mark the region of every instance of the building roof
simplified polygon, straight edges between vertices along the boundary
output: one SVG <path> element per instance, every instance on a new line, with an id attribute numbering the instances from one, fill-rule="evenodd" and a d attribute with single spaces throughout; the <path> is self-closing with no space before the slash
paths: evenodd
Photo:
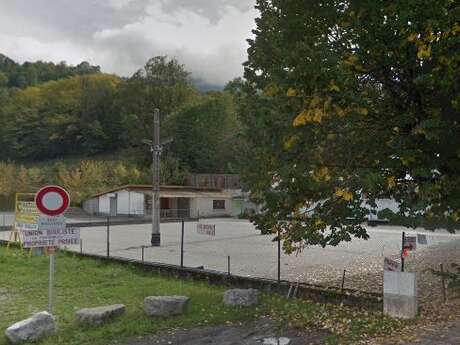
<path id="1" fill-rule="evenodd" d="M 177 194 L 190 195 L 194 193 L 222 193 L 223 191 L 222 189 L 208 188 L 203 188 L 184 186 L 164 185 L 159 187 L 162 194 L 173 194 L 177 197 Z M 125 185 L 108 190 L 93 195 L 89 198 L 96 198 L 106 194 L 108 194 L 124 190 L 140 192 L 141 193 L 152 193 L 152 185 L 142 185 L 128 184 L 130 185 Z"/>

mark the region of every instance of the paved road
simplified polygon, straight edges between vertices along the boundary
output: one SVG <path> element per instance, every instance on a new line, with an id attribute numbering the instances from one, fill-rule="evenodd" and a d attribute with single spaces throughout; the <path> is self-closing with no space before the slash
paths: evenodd
<path id="1" fill-rule="evenodd" d="M 273 235 L 262 235 L 247 221 L 228 219 L 203 220 L 216 225 L 216 236 L 197 235 L 196 222 L 185 223 L 185 265 L 191 267 L 203 266 L 208 269 L 227 271 L 228 256 L 230 256 L 232 273 L 249 276 L 254 276 L 277 279 L 277 244 L 272 241 Z M 282 255 L 281 261 L 282 265 L 281 273 L 282 279 L 315 283 L 340 280 L 344 269 L 347 269 L 347 276 L 367 274 L 382 270 L 383 256 L 398 255 L 401 244 L 401 233 L 404 228 L 387 226 L 369 227 L 370 240 L 356 240 L 333 247 L 324 248 L 318 247 L 309 247 L 297 255 Z M 148 224 L 134 225 L 112 226 L 110 230 L 111 255 L 141 259 L 141 246 L 149 246 L 151 228 Z M 180 233 L 181 225 L 177 223 L 166 223 L 162 225 L 162 246 L 155 248 L 150 247 L 145 249 L 145 260 L 173 264 L 180 264 Z M 84 252 L 99 254 L 106 254 L 106 227 L 101 227 L 81 228 Z M 428 232 L 428 246 L 419 246 L 418 251 L 422 251 L 431 246 L 460 239 L 460 235 L 453 235 L 442 232 L 433 233 Z M 69 249 L 79 251 L 78 245 Z M 6 237 L 8 233 L 0 233 L 0 236 Z M 360 287 L 366 290 L 366 285 Z M 409 235 L 412 231 L 406 231 Z"/>

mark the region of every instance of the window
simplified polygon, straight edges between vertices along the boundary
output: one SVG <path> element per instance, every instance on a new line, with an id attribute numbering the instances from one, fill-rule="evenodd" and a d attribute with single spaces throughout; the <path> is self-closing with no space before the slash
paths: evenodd
<path id="1" fill-rule="evenodd" d="M 225 200 L 213 200 L 213 209 L 216 210 L 224 210 L 225 208 Z"/>

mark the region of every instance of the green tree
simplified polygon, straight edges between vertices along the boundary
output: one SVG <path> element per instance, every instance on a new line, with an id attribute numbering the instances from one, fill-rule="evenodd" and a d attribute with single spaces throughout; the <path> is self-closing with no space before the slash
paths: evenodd
<path id="1" fill-rule="evenodd" d="M 185 179 L 189 172 L 180 163 L 178 159 L 171 154 L 166 154 L 161 158 L 160 175 L 160 180 L 162 185 L 180 185 L 178 186 L 184 185 Z"/>
<path id="2" fill-rule="evenodd" d="M 199 102 L 185 107 L 169 118 L 165 125 L 165 130 L 174 140 L 171 146 L 171 150 L 181 163 L 188 167 L 194 172 L 201 172 L 232 173 L 236 168 L 239 144 L 238 135 L 240 131 L 234 100 L 230 94 L 222 93 L 215 93 L 209 95 Z"/>
<path id="3" fill-rule="evenodd" d="M 309 244 L 332 245 L 358 237 L 367 238 L 366 231 L 360 224 L 374 207 L 376 198 L 391 197 L 400 203 L 399 217 L 408 225 L 414 225 L 422 218 L 427 226 L 442 222 L 452 229 L 459 227 L 460 203 L 460 155 L 458 149 L 460 142 L 460 82 L 459 77 L 460 7 L 456 1 L 442 0 L 434 3 L 426 0 L 413 0 L 409 2 L 367 1 L 315 1 L 306 6 L 304 1 L 257 0 L 257 7 L 262 15 L 257 20 L 254 40 L 250 40 L 249 58 L 245 66 L 245 94 L 241 101 L 245 135 L 250 147 L 246 161 L 245 178 L 257 199 L 265 204 L 265 213 L 255 221 L 265 231 L 281 231 L 288 252 Z"/>
<path id="4" fill-rule="evenodd" d="M 113 104 L 116 97 L 121 80 L 115 76 L 100 74 L 96 74 L 88 76 L 80 76 L 49 82 L 32 87 L 14 91 L 0 108 L 0 115 L 4 120 L 5 125 L 3 129 L 6 146 L 4 158 L 17 159 L 36 160 L 74 154 L 92 154 L 105 150 L 115 150 L 123 144 L 120 134 L 123 122 L 120 113 L 115 110 Z"/>
<path id="5" fill-rule="evenodd" d="M 57 183 L 69 191 L 73 205 L 79 205 L 90 196 L 95 193 L 102 191 L 105 188 L 107 188 L 107 170 L 102 162 L 92 161 L 82 161 L 77 168 L 69 168 L 63 165 L 60 166 L 57 177 Z"/>
<path id="6" fill-rule="evenodd" d="M 190 73 L 186 71 L 184 66 L 180 64 L 176 59 L 169 59 L 165 56 L 157 56 L 149 60 L 144 67 L 135 73 L 123 86 L 120 91 L 120 96 L 119 107 L 124 116 L 126 133 L 125 137 L 127 142 L 134 145 L 138 145 L 142 137 L 139 137 L 140 133 L 146 138 L 150 138 L 153 126 L 153 110 L 156 108 L 160 109 L 163 119 L 183 106 L 198 96 L 197 91 L 193 89 L 190 83 Z"/>
<path id="7" fill-rule="evenodd" d="M 8 83 L 8 78 L 6 74 L 1 72 L 0 73 L 0 88 L 2 88 L 7 87 Z"/>
<path id="8" fill-rule="evenodd" d="M 50 81 L 80 75 L 100 74 L 100 70 L 99 66 L 92 66 L 87 62 L 83 62 L 76 66 L 67 65 L 64 61 L 56 65 L 55 63 L 39 61 L 35 62 L 26 62 L 21 65 L 4 55 L 0 54 L 0 73 L 5 74 L 8 79 L 8 88 L 23 88 Z"/>
<path id="9" fill-rule="evenodd" d="M 41 169 L 36 167 L 26 168 L 23 166 L 21 166 L 18 171 L 15 181 L 15 192 L 32 193 L 36 192 L 38 190 L 43 186 L 45 178 Z"/>
<path id="10" fill-rule="evenodd" d="M 17 169 L 15 165 L 6 163 L 0 162 L 0 196 L 4 196 L 7 197 L 13 195 L 15 192 Z"/>

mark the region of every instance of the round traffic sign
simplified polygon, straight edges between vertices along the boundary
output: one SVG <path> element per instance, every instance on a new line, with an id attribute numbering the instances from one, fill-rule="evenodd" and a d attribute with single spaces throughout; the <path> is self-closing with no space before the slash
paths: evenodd
<path id="1" fill-rule="evenodd" d="M 69 195 L 66 190 L 61 187 L 57 186 L 46 186 L 41 189 L 36 193 L 35 198 L 35 202 L 37 207 L 40 212 L 46 215 L 51 216 L 57 216 L 63 214 L 68 208 L 70 204 L 70 199 Z"/>

